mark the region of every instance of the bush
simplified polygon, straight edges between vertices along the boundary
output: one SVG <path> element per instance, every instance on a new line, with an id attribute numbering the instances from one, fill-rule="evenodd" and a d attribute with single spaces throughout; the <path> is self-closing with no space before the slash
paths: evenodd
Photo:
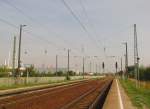
<path id="1" fill-rule="evenodd" d="M 71 78 L 68 76 L 66 76 L 66 80 L 70 80 Z"/>
<path id="2" fill-rule="evenodd" d="M 8 68 L 4 66 L 5 67 L 0 67 L 0 77 L 8 77 L 9 74 L 7 73 L 12 72 L 10 68 L 9 70 Z"/>
<path id="3" fill-rule="evenodd" d="M 128 75 L 130 78 L 134 78 L 135 77 L 134 70 L 134 66 L 129 66 L 128 69 Z"/>
<path id="4" fill-rule="evenodd" d="M 59 72 L 55 72 L 54 75 L 59 76 L 64 76 L 63 71 L 57 71 Z"/>
<path id="5" fill-rule="evenodd" d="M 149 81 L 150 79 L 150 67 L 144 68 L 145 67 L 141 67 L 139 70 L 140 74 L 140 80 L 147 81 Z"/>
<path id="6" fill-rule="evenodd" d="M 9 75 L 5 72 L 0 72 L 0 77 L 7 77 Z"/>
<path id="7" fill-rule="evenodd" d="M 75 72 L 71 71 L 67 72 L 69 73 L 69 76 L 75 76 L 77 74 Z"/>
<path id="8" fill-rule="evenodd" d="M 140 80 L 145 81 L 150 81 L 150 67 L 146 67 L 142 66 L 139 68 L 139 75 L 140 73 L 139 77 L 140 75 Z M 134 66 L 129 66 L 128 69 L 128 74 L 130 78 L 135 78 L 136 74 L 135 76 L 134 70 Z"/>

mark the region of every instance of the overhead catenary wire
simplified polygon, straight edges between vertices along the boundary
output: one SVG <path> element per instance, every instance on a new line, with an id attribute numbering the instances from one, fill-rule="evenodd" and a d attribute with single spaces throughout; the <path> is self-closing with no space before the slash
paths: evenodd
<path id="1" fill-rule="evenodd" d="M 44 25 L 38 22 L 36 22 L 38 21 L 32 18 L 32 17 L 27 14 L 22 10 L 16 6 L 8 0 L 4 1 L 6 0 L 2 0 L 5 2 L 10 6 L 14 8 L 16 10 L 21 14 L 27 18 L 29 18 L 27 19 L 35 23 L 36 24 L 38 24 L 46 29 L 47 29 Z M 73 10 L 72 13 L 78 20 L 84 29 L 84 31 L 88 33 L 88 36 L 90 39 L 91 40 L 95 43 L 98 48 L 100 47 L 98 46 L 96 41 L 96 39 L 95 41 L 92 37 L 91 39 L 91 36 L 87 29 L 85 25 L 81 23 L 83 22 L 80 21 L 80 19 L 78 19 L 78 15 L 77 17 L 76 14 L 74 14 Z M 60 38 L 61 38 L 61 41 L 62 39 L 65 43 L 65 45 L 67 41 L 67 45 L 71 46 L 69 45 L 73 46 L 72 45 L 72 43 L 68 43 L 68 41 L 57 35 L 56 36 Z M 74 47 L 72 47 L 73 49 L 73 50 L 81 52 L 81 51 Z M 44 40 L 49 43 L 50 42 L 52 42 L 45 39 Z M 41 39 L 40 37 L 39 39 Z"/>
<path id="2" fill-rule="evenodd" d="M 19 27 L 9 22 L 8 21 L 1 18 L 0 17 L 0 21 L 12 27 L 17 29 Z"/>
<path id="3" fill-rule="evenodd" d="M 38 22 L 36 21 L 38 20 L 34 19 L 23 11 L 23 10 L 19 8 L 8 0 L 3 0 L 4 3 L 5 1 L 5 3 L 13 8 L 18 12 L 24 16 L 29 20 L 35 24 L 37 24 L 43 28 L 49 33 L 49 29 L 48 31 L 47 27 L 45 27 L 45 25 Z M 55 36 L 60 39 L 62 40 L 60 41 L 63 41 L 65 45 L 69 46 L 68 45 L 70 46 L 68 47 L 72 46 L 72 48 L 78 52 L 82 52 L 71 44 L 73 43 L 71 43 L 67 40 L 61 37 L 59 37 L 61 36 L 55 33 Z"/>
<path id="4" fill-rule="evenodd" d="M 90 19 L 86 9 L 83 3 L 83 0 L 79 0 L 80 2 L 81 7 L 86 18 L 88 25 L 89 26 L 92 31 L 93 29 L 94 37 L 95 35 L 98 39 L 98 36 L 95 29 L 94 29 L 93 25 L 94 25 Z M 100 42 L 101 42 L 101 41 L 100 40 Z M 99 45 L 99 44 L 98 43 L 98 45 Z"/>
<path id="5" fill-rule="evenodd" d="M 64 49 L 68 49 L 69 48 L 65 48 L 61 46 L 59 46 L 51 41 L 49 41 L 46 39 L 45 39 L 38 35 L 33 33 L 30 31 L 24 30 L 25 33 L 31 36 L 33 37 L 31 38 L 35 37 L 33 38 L 39 39 L 39 40 L 44 42 L 45 45 L 45 43 L 58 49 L 62 49 L 64 52 Z M 0 22 L 2 22 L 16 29 L 20 28 L 19 27 L 15 25 L 14 24 L 7 21 L 1 18 L 0 17 Z M 77 55 L 75 52 L 71 50 L 71 52 L 73 55 Z"/>
<path id="6" fill-rule="evenodd" d="M 103 41 L 98 38 L 99 35 L 97 33 L 94 27 L 94 24 L 90 18 L 88 14 L 87 10 L 84 4 L 85 4 L 85 0 L 79 0 L 80 2 L 79 2 L 83 11 L 84 14 L 87 20 L 88 25 L 89 25 L 90 29 L 93 30 L 94 36 L 96 36 L 96 38 L 98 38 L 98 40 L 97 41 L 99 41 L 99 43 L 98 44 L 102 44 L 103 47 L 105 47 L 106 46 L 106 41 L 105 41 L 106 39 L 105 38 L 107 38 L 107 41 L 112 41 L 112 40 L 110 40 L 111 38 L 108 38 L 106 36 L 102 36 L 105 37 L 103 40 Z M 126 29 L 129 29 L 130 26 L 126 26 L 126 28 L 122 30 L 119 30 L 118 33 L 124 32 Z M 110 34 L 110 36 L 112 36 L 112 33 Z M 115 35 L 118 36 L 118 35 Z M 110 42 L 107 42 L 110 43 Z M 103 45 L 103 44 L 105 44 Z M 83 2 L 84 1 L 84 2 Z M 84 3 L 84 4 L 83 4 Z M 109 35 L 108 35 L 109 36 Z M 118 46 L 119 46 L 119 45 Z"/>
<path id="7" fill-rule="evenodd" d="M 91 27 L 92 25 L 89 19 L 89 16 L 88 15 L 85 7 L 82 0 L 79 0 L 80 2 L 81 7 L 85 16 L 89 26 Z"/>
<path id="8" fill-rule="evenodd" d="M 34 23 L 39 25 L 45 28 L 46 29 L 47 29 L 44 25 L 36 21 L 38 20 L 34 19 L 19 8 L 12 3 L 7 0 L 5 2 L 10 6 L 14 8 L 16 10 L 21 14 L 26 17 L 26 18 Z M 40 40 L 41 41 L 45 42 L 49 45 L 53 46 L 57 48 L 60 48 L 65 49 L 61 47 L 63 46 L 59 46 L 51 41 L 50 41 L 46 39 L 45 39 L 39 35 L 35 34 L 30 31 L 23 30 L 26 31 L 24 32 L 32 36 L 33 37 L 34 37 Z M 18 29 L 18 26 L 15 25 L 6 21 L 4 22 Z M 67 41 L 68 43 L 68 41 L 60 37 L 65 43 L 65 45 Z M 85 26 L 85 31 L 89 32 L 88 31 Z M 92 40 L 94 41 L 92 42 L 97 42 L 93 40 L 94 39 L 89 38 Z M 89 37 L 90 37 L 90 33 L 88 33 Z M 69 44 L 69 48 L 70 46 L 71 45 L 73 44 Z M 74 49 L 77 51 L 78 51 L 78 49 Z M 73 49 L 72 51 L 74 53 L 75 53 Z M 84 23 L 83 26 L 84 28 Z M 79 20 L 80 22 L 80 19 Z M 82 25 L 82 22 L 81 23 Z"/>
<path id="9" fill-rule="evenodd" d="M 57 47 L 55 48 L 60 48 L 60 47 L 52 42 L 49 41 L 43 38 L 42 38 L 38 35 L 32 33 L 32 32 L 24 30 L 25 32 L 26 33 L 30 35 L 43 41 L 46 42 L 46 43 L 51 45 L 52 46 Z M 15 25 L 14 24 L 7 21 L 1 18 L 0 17 L 0 21 L 16 29 L 20 28 L 19 27 Z M 62 47 L 61 46 L 61 48 L 62 48 Z"/>
<path id="10" fill-rule="evenodd" d="M 91 40 L 92 40 L 93 44 L 95 44 L 98 49 L 100 47 L 97 45 L 97 41 L 92 38 L 90 33 L 87 29 L 87 28 L 81 21 L 78 17 L 74 12 L 72 9 L 65 0 L 61 0 L 64 5 L 68 10 L 70 13 L 79 24 L 84 31 L 86 33 L 87 33 L 88 38 Z"/>
<path id="11" fill-rule="evenodd" d="M 29 20 L 33 22 L 35 22 L 35 20 L 31 17 L 28 15 L 23 11 L 13 4 L 8 0 L 2 0 L 2 1 L 16 10 L 21 14 L 27 18 Z"/>

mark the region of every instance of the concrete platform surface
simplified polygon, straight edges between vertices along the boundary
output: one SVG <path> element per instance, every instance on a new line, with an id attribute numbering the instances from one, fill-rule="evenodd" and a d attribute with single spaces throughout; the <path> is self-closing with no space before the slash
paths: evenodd
<path id="1" fill-rule="evenodd" d="M 115 79 L 112 84 L 111 88 L 109 92 L 105 102 L 104 105 L 103 109 L 138 109 L 134 107 L 131 102 L 129 98 L 125 92 L 122 86 L 120 85 L 119 80 Z"/>

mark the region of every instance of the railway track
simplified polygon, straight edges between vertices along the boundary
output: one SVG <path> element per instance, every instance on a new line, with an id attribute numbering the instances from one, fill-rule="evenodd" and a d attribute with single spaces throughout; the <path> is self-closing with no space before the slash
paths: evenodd
<path id="1" fill-rule="evenodd" d="M 108 92 L 110 87 L 112 83 L 112 80 L 108 81 L 107 82 L 105 81 L 102 82 L 103 86 L 101 87 L 97 86 L 93 87 L 94 88 L 90 90 L 84 94 L 73 101 L 69 103 L 60 109 L 101 109 L 102 107 Z"/>
<path id="2" fill-rule="evenodd" d="M 88 81 L 88 79 L 84 79 L 86 80 L 72 81 L 68 83 L 59 84 L 53 85 L 47 85 L 37 86 L 33 86 L 33 88 L 28 88 L 18 89 L 20 90 L 16 89 L 10 91 L 10 90 L 5 91 L 5 93 L 3 90 L 2 94 L 0 91 L 0 99 L 10 96 L 12 96 L 20 94 L 28 93 L 29 92 L 30 93 L 35 91 L 46 90 L 52 88 L 64 87 L 67 86 L 77 84 L 79 83 Z"/>
<path id="3" fill-rule="evenodd" d="M 99 102 L 102 97 L 102 100 L 100 101 L 104 101 L 104 95 L 106 96 L 105 92 L 107 92 L 112 80 L 110 79 L 102 79 L 100 80 L 92 80 L 81 82 L 67 86 L 58 87 L 45 89 L 36 91 L 33 91 L 21 94 L 13 95 L 0 100 L 0 109 L 93 109 L 95 108 L 96 109 L 97 102 Z M 99 104 L 103 104 L 102 102 Z"/>
<path id="4" fill-rule="evenodd" d="M 86 80 L 82 81 L 79 81 L 67 84 L 54 86 L 50 87 L 52 86 L 48 87 L 40 88 L 36 90 L 29 90 L 16 92 L 8 93 L 7 95 L 7 93 L 3 95 L 1 95 L 0 102 L 0 104 L 4 104 L 14 101 L 21 100 L 25 98 L 27 99 L 28 97 L 41 95 L 42 94 L 46 94 L 51 92 L 51 93 L 55 91 L 56 89 L 56 91 L 59 90 L 59 91 L 63 90 L 68 89 L 68 87 L 70 88 L 76 86 L 81 85 L 82 82 L 82 84 L 86 84 L 90 81 L 93 81 L 91 80 Z"/>

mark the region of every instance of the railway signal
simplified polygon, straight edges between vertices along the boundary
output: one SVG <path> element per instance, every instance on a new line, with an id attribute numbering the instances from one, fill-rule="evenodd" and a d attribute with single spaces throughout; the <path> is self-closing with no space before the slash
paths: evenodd
<path id="1" fill-rule="evenodd" d="M 117 74 L 118 65 L 117 61 L 115 64 L 116 72 Z"/>

